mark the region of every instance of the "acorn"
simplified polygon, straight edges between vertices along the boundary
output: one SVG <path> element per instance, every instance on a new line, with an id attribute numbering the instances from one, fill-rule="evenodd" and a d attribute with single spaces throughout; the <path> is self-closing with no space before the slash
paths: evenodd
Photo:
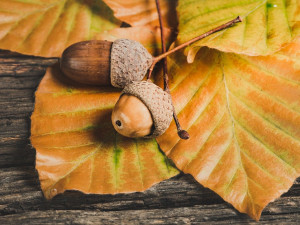
<path id="1" fill-rule="evenodd" d="M 241 17 L 238 17 L 197 37 L 190 40 L 158 56 L 154 57 L 138 42 L 126 39 L 119 39 L 113 42 L 96 40 L 79 42 L 70 46 L 64 51 L 60 60 L 60 67 L 64 74 L 71 79 L 80 83 L 104 86 L 111 85 L 115 87 L 121 88 L 125 87 L 112 113 L 112 123 L 117 132 L 128 137 L 144 137 L 149 138 L 158 137 L 166 131 L 170 124 L 173 116 L 177 129 L 177 133 L 181 139 L 189 139 L 188 131 L 182 130 L 174 109 L 168 87 L 167 76 L 164 77 L 165 91 L 149 81 L 154 67 L 160 60 L 165 58 L 169 55 L 185 47 L 214 33 L 229 27 L 238 22 L 242 22 Z M 141 81 L 144 77 L 149 69 L 147 81 Z"/>
<path id="2" fill-rule="evenodd" d="M 133 82 L 125 86 L 112 112 L 112 124 L 117 132 L 124 136 L 134 138 L 140 137 L 151 138 L 157 137 L 164 133 L 171 123 L 173 116 L 173 109 L 172 100 L 170 94 L 151 82 L 147 81 L 133 81 Z"/>
<path id="3" fill-rule="evenodd" d="M 216 32 L 224 29 L 238 22 L 241 22 L 241 18 L 237 16 L 237 18 L 209 31 L 162 54 L 154 58 L 139 42 L 126 39 L 119 39 L 113 42 L 98 40 L 83 41 L 74 44 L 65 49 L 60 59 L 60 67 L 62 71 L 66 76 L 75 81 L 80 83 L 103 86 L 107 86 L 111 85 L 115 87 L 121 88 L 133 81 L 141 81 L 149 69 L 148 79 L 149 79 L 156 63 L 169 55 L 191 44 Z"/>
<path id="4" fill-rule="evenodd" d="M 63 73 L 69 78 L 79 83 L 102 86 L 109 86 L 111 85 L 115 87 L 122 88 L 132 81 L 141 81 L 146 74 L 153 61 L 153 57 L 139 42 L 126 39 L 119 39 L 113 42 L 98 40 L 83 41 L 74 44 L 65 49 L 60 60 L 60 67 Z"/>

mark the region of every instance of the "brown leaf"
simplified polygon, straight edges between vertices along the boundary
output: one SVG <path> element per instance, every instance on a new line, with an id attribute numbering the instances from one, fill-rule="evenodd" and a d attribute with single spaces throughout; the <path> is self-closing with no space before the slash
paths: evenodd
<path id="1" fill-rule="evenodd" d="M 152 55 L 157 55 L 161 53 L 161 45 L 160 28 L 156 26 L 157 27 L 150 25 L 144 25 L 146 26 L 141 26 L 122 28 L 116 28 L 106 32 L 104 32 L 96 36 L 95 35 L 95 39 L 100 40 L 104 40 L 113 41 L 119 38 L 125 38 L 127 39 L 139 41 Z M 166 45 L 169 46 L 172 41 L 175 37 L 174 38 L 174 33 L 169 29 L 168 28 L 164 28 L 165 39 L 166 41 Z"/>
<path id="2" fill-rule="evenodd" d="M 246 213 L 258 220 L 264 207 L 289 189 L 295 180 L 300 174 L 300 59 L 300 37 L 283 50 L 273 55 L 256 57 L 226 53 L 206 48 L 201 48 L 193 64 L 187 64 L 185 56 L 181 54 L 170 59 L 170 87 L 176 110 L 183 128 L 189 130 L 190 140 L 180 140 L 176 133 L 176 128 L 173 122 L 165 134 L 157 139 L 160 146 L 167 156 L 172 159 L 177 167 L 184 172 L 192 174 L 198 182 L 216 192 L 226 201 L 230 203 L 238 210 Z"/>
<path id="3" fill-rule="evenodd" d="M 79 86 L 64 78 L 56 64 L 55 66 L 48 68 L 47 72 L 40 84 L 36 94 L 36 102 L 34 112 L 31 118 L 31 141 L 36 150 L 36 167 L 45 197 L 49 199 L 66 190 L 78 190 L 86 193 L 109 194 L 142 191 L 161 181 L 176 175 L 178 171 L 170 165 L 166 157 L 161 153 L 155 140 L 151 139 L 131 139 L 120 136 L 115 131 L 111 123 L 111 111 L 120 94 L 119 90 L 114 88 L 104 88 Z"/>
<path id="4" fill-rule="evenodd" d="M 46 198 L 50 198 L 67 190 L 77 190 L 87 193 L 109 194 L 128 192 L 143 191 L 155 184 L 176 175 L 179 171 L 170 165 L 168 159 L 161 153 L 155 140 L 135 139 L 124 138 L 116 133 L 111 123 L 111 112 L 120 94 L 121 89 L 83 86 L 67 79 L 61 72 L 56 65 L 48 69 L 37 90 L 35 108 L 31 120 L 31 141 L 36 150 L 36 167 L 38 171 L 42 189 Z M 149 52 L 157 52 L 160 46 L 159 33 L 156 28 L 147 26 L 136 28 L 118 28 L 97 37 L 109 40 L 131 37 L 145 45 Z"/>
<path id="5" fill-rule="evenodd" d="M 119 27 L 121 23 L 113 17 L 112 12 L 101 0 L 78 1 L 70 0 L 41 0 L 21 1 L 1 0 L 0 5 L 0 48 L 16 51 L 21 53 L 40 56 L 55 57 L 60 56 L 64 49 L 68 46 L 76 42 L 93 39 L 100 33 L 104 31 Z"/>
<path id="6" fill-rule="evenodd" d="M 152 25 L 159 26 L 158 16 L 155 1 L 141 0 L 103 0 L 114 12 L 114 16 L 123 21 L 133 26 Z M 162 17 L 164 26 L 175 29 L 177 28 L 177 21 L 176 10 L 177 0 L 160 0 L 161 10 Z"/>

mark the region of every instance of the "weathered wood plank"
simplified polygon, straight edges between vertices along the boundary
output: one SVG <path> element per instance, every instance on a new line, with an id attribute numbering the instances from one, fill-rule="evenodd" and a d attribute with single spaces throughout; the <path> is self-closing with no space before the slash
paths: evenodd
<path id="1" fill-rule="evenodd" d="M 44 211 L 38 211 L 24 212 L 17 217 L 13 215 L 7 215 L 0 218 L 0 223 L 13 224 L 94 224 L 176 224 L 254 224 L 258 224 L 244 215 L 241 215 L 229 208 L 224 204 L 219 204 L 217 205 L 200 205 L 189 207 L 162 209 L 130 210 L 105 212 L 97 210 L 66 210 Z M 264 214 L 259 224 L 299 224 L 300 218 L 299 205 L 300 207 L 300 198 L 294 200 L 289 206 L 289 214 L 283 213 L 279 213 L 275 208 Z"/>
<path id="2" fill-rule="evenodd" d="M 29 140 L 25 137 L 21 137 L 15 136 L 17 137 L 12 137 L 0 138 L 0 168 L 16 167 L 28 165 L 34 165 L 35 155 L 35 151 L 31 148 Z M 1 188 L 1 180 L 0 182 L 0 190 Z"/>
<path id="3" fill-rule="evenodd" d="M 239 213 L 217 195 L 199 184 L 189 175 L 182 174 L 159 184 L 142 193 L 138 193 L 111 195 L 87 195 L 74 191 L 69 191 L 64 194 L 56 196 L 52 201 L 45 200 L 39 186 L 38 175 L 34 168 L 35 152 L 31 147 L 29 142 L 30 130 L 30 118 L 34 105 L 34 92 L 47 67 L 56 62 L 56 58 L 48 59 L 21 55 L 5 51 L 0 51 L 0 224 L 97 224 L 101 223 L 108 224 L 193 224 L 211 223 L 226 224 L 230 223 L 251 224 L 255 222 L 245 215 Z M 274 223 L 279 224 L 300 224 L 300 179 L 298 179 L 290 190 L 279 199 L 269 205 L 263 212 L 260 223 L 265 224 Z"/>
<path id="4" fill-rule="evenodd" d="M 34 104 L 33 106 L 34 100 L 33 93 L 35 93 L 31 90 L 29 91 L 23 90 L 18 92 L 14 91 L 10 91 L 9 89 L 1 89 L 0 94 L 0 112 L 1 118 L 14 118 L 19 117 L 30 116 L 30 115 L 33 110 Z"/>
<path id="5" fill-rule="evenodd" d="M 57 62 L 57 58 L 49 59 L 29 56 L 19 55 L 16 53 L 10 53 L 6 51 L 0 51 L 0 112 L 1 118 L 9 118 L 29 116 L 32 113 L 34 105 L 34 93 L 37 87 L 39 82 L 43 76 L 47 67 Z"/>
<path id="6" fill-rule="evenodd" d="M 193 180 L 192 176 L 182 175 L 161 183 L 142 193 L 138 193 L 111 195 L 87 195 L 74 191 L 70 191 L 62 195 L 56 196 L 53 200 L 49 201 L 45 200 L 40 190 L 37 175 L 33 167 L 9 168 L 0 169 L 0 178 L 3 182 L 0 192 L 1 197 L 0 204 L 4 208 L 0 211 L 3 215 L 9 212 L 21 212 L 24 210 L 75 209 L 96 209 L 108 211 L 113 210 L 136 209 L 163 208 L 185 206 L 190 206 L 201 203 L 206 204 L 222 203 L 223 201 L 220 197 L 208 189 L 204 188 Z M 31 196 L 36 196 L 39 195 L 39 198 L 35 198 L 35 202 L 32 202 Z M 29 195 L 24 198 L 19 198 L 23 193 Z M 20 205 L 22 206 L 20 211 Z"/>
<path id="7" fill-rule="evenodd" d="M 182 174 L 169 180 L 162 182 L 146 191 L 141 193 L 122 194 L 112 195 L 87 195 L 74 191 L 69 191 L 64 194 L 56 196 L 53 200 L 49 201 L 45 200 L 40 189 L 37 173 L 31 165 L 26 167 L 17 167 L 0 169 L 0 178 L 1 182 L 0 195 L 0 215 L 17 214 L 23 213 L 28 211 L 45 210 L 88 210 L 111 211 L 134 210 L 161 209 L 168 209 L 186 207 L 193 207 L 199 205 L 203 206 L 208 205 L 218 205 L 226 207 L 236 213 L 234 209 L 226 203 L 217 195 L 210 190 L 203 187 L 196 182 L 191 176 Z M 295 212 L 300 213 L 300 180 L 298 180 L 288 193 L 266 208 L 264 214 L 273 213 L 283 214 Z M 238 212 L 236 218 L 241 217 Z"/>

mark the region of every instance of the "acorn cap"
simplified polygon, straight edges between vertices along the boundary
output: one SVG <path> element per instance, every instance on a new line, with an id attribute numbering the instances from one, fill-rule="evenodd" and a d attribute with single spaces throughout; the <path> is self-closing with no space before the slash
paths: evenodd
<path id="1" fill-rule="evenodd" d="M 162 135 L 166 130 L 169 126 L 172 120 L 173 113 L 173 109 L 171 95 L 163 90 L 159 87 L 153 83 L 146 81 L 134 81 L 125 87 L 120 95 L 127 94 L 132 95 L 140 99 L 146 106 L 149 110 L 152 116 L 154 127 L 153 132 L 149 135 L 144 137 L 151 138 L 156 137 Z"/>
<path id="2" fill-rule="evenodd" d="M 114 41 L 112 45 L 111 53 L 110 72 L 111 84 L 115 87 L 122 88 L 128 84 L 133 81 L 141 81 L 147 72 L 151 65 L 153 61 L 153 57 L 139 42 L 131 40 L 125 39 L 119 39 Z"/>

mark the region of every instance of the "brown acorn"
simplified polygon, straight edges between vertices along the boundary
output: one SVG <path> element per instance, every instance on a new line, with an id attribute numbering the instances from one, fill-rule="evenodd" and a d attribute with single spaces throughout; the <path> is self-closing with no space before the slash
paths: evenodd
<path id="1" fill-rule="evenodd" d="M 173 116 L 173 111 L 172 100 L 170 94 L 163 90 L 152 82 L 146 81 L 133 81 L 133 82 L 125 86 L 117 103 L 116 104 L 112 113 L 112 123 L 117 132 L 128 137 L 142 137 L 151 138 L 159 136 L 164 133 L 171 123 Z"/>
<path id="2" fill-rule="evenodd" d="M 193 43 L 206 37 L 211 34 L 229 27 L 238 22 L 241 22 L 241 17 L 238 16 L 237 18 L 209 31 L 178 46 L 156 57 L 152 57 L 151 55 L 139 42 L 126 39 L 119 39 L 113 42 L 97 40 L 85 41 L 76 43 L 70 46 L 64 51 L 60 60 L 60 65 L 61 69 L 66 76 L 77 82 L 87 84 L 103 86 L 111 85 L 115 87 L 121 88 L 133 81 L 141 81 L 149 69 L 148 79 L 150 77 L 154 67 L 157 62 L 171 54 Z"/>
<path id="3" fill-rule="evenodd" d="M 119 99 L 113 110 L 112 117 L 113 125 L 118 132 L 124 136 L 135 138 L 138 137 L 143 137 L 148 135 L 151 133 L 153 126 L 153 122 L 151 114 L 149 110 L 143 102 L 138 98 L 132 95 L 123 94 Z"/>
<path id="4" fill-rule="evenodd" d="M 156 57 L 152 57 L 150 53 L 138 42 L 126 39 L 119 39 L 114 42 L 102 41 L 85 41 L 74 44 L 67 48 L 63 53 L 60 62 L 61 68 L 65 75 L 74 80 L 80 83 L 105 86 L 110 85 L 121 88 L 125 87 L 112 113 L 112 122 L 115 129 L 121 134 L 128 137 L 146 137 L 151 138 L 159 136 L 164 133 L 169 126 L 173 116 L 177 128 L 177 132 L 180 138 L 185 139 L 189 139 L 188 131 L 182 130 L 174 109 L 168 87 L 167 76 L 164 77 L 165 87 L 165 91 L 149 81 L 151 74 L 156 63 L 173 53 L 185 47 L 214 33 L 229 27 L 238 22 L 242 22 L 241 17 L 238 17 L 197 37 L 190 40 Z M 149 69 L 147 81 L 141 81 Z"/>
<path id="5" fill-rule="evenodd" d="M 85 41 L 76 43 L 65 49 L 60 60 L 60 67 L 64 74 L 71 79 L 79 83 L 103 86 L 107 86 L 111 85 L 115 87 L 122 88 L 132 81 L 138 81 L 142 80 L 153 61 L 153 58 L 149 52 L 138 42 L 126 39 L 119 39 L 113 42 L 98 40 Z"/>

